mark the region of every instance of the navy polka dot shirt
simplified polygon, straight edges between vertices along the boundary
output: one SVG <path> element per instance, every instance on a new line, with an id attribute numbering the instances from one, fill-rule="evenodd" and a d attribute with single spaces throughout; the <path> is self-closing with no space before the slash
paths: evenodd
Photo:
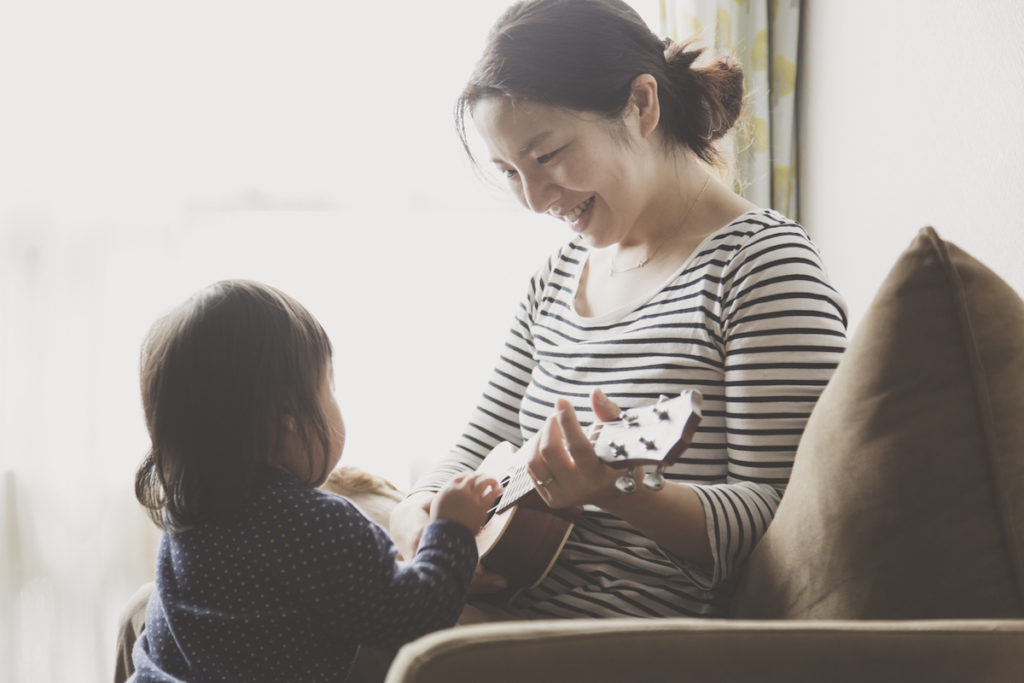
<path id="1" fill-rule="evenodd" d="M 340 681 L 346 678 L 360 643 L 390 650 L 427 632 L 455 624 L 478 558 L 473 534 L 465 527 L 445 520 L 428 524 L 413 562 L 395 562 L 396 548 L 388 534 L 343 497 L 310 487 L 281 474 L 260 487 L 242 511 L 223 523 L 207 524 L 179 534 L 164 533 L 157 558 L 156 588 L 148 604 L 145 630 L 134 646 L 135 681 Z"/>

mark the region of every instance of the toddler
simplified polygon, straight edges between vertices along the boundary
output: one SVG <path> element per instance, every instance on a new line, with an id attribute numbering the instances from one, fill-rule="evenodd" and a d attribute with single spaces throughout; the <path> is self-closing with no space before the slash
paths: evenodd
<path id="1" fill-rule="evenodd" d="M 320 324 L 300 303 L 272 287 L 249 281 L 223 281 L 201 291 L 155 324 L 144 343 L 141 361 L 141 389 L 151 448 L 136 473 L 135 494 L 164 532 L 157 560 L 156 587 L 148 603 L 144 631 L 133 647 L 134 681 L 179 680 L 295 681 L 344 680 L 362 643 L 389 650 L 430 631 L 455 624 L 478 560 L 474 537 L 500 490 L 496 480 L 480 475 L 461 476 L 439 494 L 415 556 L 408 562 L 396 562 L 396 548 L 388 534 L 343 497 L 317 489 L 341 459 L 345 428 L 333 393 L 332 346 Z"/>

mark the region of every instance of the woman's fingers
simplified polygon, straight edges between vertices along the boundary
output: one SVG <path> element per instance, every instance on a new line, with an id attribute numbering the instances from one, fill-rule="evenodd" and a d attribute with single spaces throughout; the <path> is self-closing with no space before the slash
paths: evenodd
<path id="1" fill-rule="evenodd" d="M 595 388 L 591 394 L 591 404 L 595 415 L 598 420 L 604 422 L 612 421 L 618 419 L 621 413 L 621 409 L 616 403 L 606 396 L 600 388 Z"/>
<path id="2" fill-rule="evenodd" d="M 553 414 L 546 421 L 542 429 L 536 450 L 529 460 L 529 470 L 535 481 L 542 481 L 549 477 L 554 475 L 553 468 L 561 468 L 569 459 L 568 453 L 565 449 L 561 428 Z"/>
<path id="3" fill-rule="evenodd" d="M 548 419 L 542 429 L 536 451 L 528 462 L 528 471 L 542 499 L 551 507 L 568 507 L 594 501 L 611 486 L 616 473 L 597 458 L 592 441 L 579 421 L 578 415 L 570 402 L 560 397 L 555 403 L 555 411 Z M 591 395 L 592 406 L 599 421 L 606 421 L 618 419 L 621 409 L 598 388 Z"/>
<path id="4" fill-rule="evenodd" d="M 596 459 L 591 441 L 580 424 L 575 411 L 571 404 L 566 399 L 559 399 L 556 403 L 557 412 L 555 416 L 560 428 L 570 456 L 578 467 L 586 467 Z"/>

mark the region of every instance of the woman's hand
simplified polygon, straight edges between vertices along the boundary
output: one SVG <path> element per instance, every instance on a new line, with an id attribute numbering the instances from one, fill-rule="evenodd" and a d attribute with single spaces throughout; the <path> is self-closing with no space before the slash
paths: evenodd
<path id="1" fill-rule="evenodd" d="M 620 494 L 613 484 L 622 473 L 608 466 L 598 459 L 590 439 L 580 424 L 570 403 L 564 399 L 558 399 L 555 412 L 547 421 L 541 432 L 537 448 L 528 463 L 528 469 L 543 500 L 552 508 L 568 508 L 588 504 L 600 505 Z M 591 395 L 593 411 L 599 421 L 617 420 L 621 409 L 598 388 Z"/>
<path id="2" fill-rule="evenodd" d="M 598 459 L 590 440 L 579 423 L 570 403 L 560 398 L 556 403 L 556 413 L 549 418 L 543 429 L 537 450 L 529 460 L 528 469 L 542 498 L 551 508 L 567 508 L 587 503 L 595 505 L 627 522 L 667 550 L 687 559 L 702 563 L 710 562 L 712 558 L 703 505 L 691 486 L 669 482 L 657 492 L 640 485 L 630 495 L 621 494 L 615 486 L 615 481 L 623 472 L 606 465 Z M 618 418 L 620 408 L 599 390 L 595 390 L 591 397 L 594 413 L 600 421 L 609 421 Z"/>

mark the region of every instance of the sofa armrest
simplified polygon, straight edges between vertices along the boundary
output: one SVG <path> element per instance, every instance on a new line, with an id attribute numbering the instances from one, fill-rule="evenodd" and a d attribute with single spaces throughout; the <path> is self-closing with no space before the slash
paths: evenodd
<path id="1" fill-rule="evenodd" d="M 395 659 L 385 683 L 479 683 L 530 683 L 579 681 L 589 683 L 712 681 L 913 681 L 1024 681 L 1024 620 L 802 621 L 780 620 L 765 621 L 702 619 L 628 619 L 519 621 L 458 627 L 429 634 L 403 647 Z"/>

